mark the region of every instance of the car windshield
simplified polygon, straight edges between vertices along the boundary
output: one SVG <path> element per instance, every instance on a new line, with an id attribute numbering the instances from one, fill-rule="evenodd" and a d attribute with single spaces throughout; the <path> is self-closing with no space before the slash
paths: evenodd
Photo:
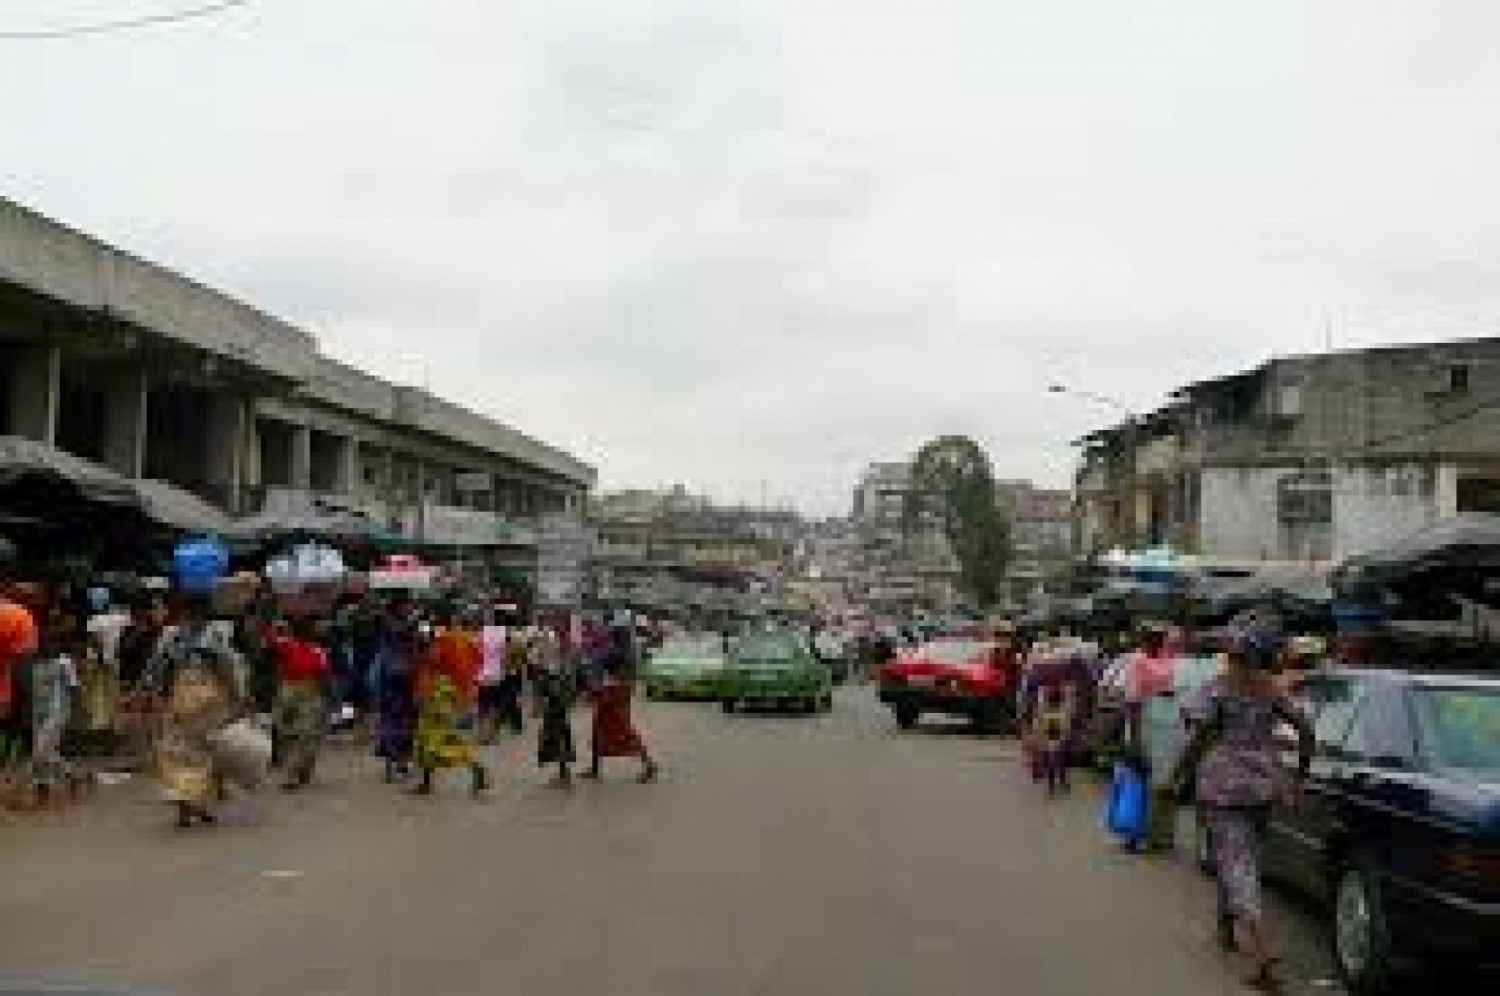
<path id="1" fill-rule="evenodd" d="M 692 658 L 718 655 L 721 649 L 721 638 L 712 634 L 684 634 L 667 638 L 656 652 L 656 657 L 665 659 L 678 658 Z"/>
<path id="2" fill-rule="evenodd" d="M 743 659 L 769 665 L 788 665 L 795 664 L 799 658 L 796 646 L 790 639 L 781 636 L 762 634 L 753 634 L 742 638 L 738 647 L 738 656 Z"/>
<path id="3" fill-rule="evenodd" d="M 1436 767 L 1500 777 L 1500 688 L 1439 687 L 1420 689 L 1416 697 L 1416 712 L 1423 748 Z"/>
<path id="4" fill-rule="evenodd" d="M 978 641 L 956 640 L 943 640 L 930 643 L 919 649 L 915 654 L 916 658 L 947 666 L 957 667 L 977 663 L 986 650 L 986 645 Z"/>

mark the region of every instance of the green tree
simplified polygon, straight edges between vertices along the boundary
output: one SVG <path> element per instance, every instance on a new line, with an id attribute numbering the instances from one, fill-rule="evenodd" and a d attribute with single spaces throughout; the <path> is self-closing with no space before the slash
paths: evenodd
<path id="1" fill-rule="evenodd" d="M 960 567 L 960 589 L 976 608 L 988 608 L 997 602 L 1010 556 L 1010 533 L 1008 517 L 999 504 L 991 465 L 982 448 L 970 437 L 949 435 L 933 439 L 921 447 L 912 462 L 910 487 L 903 508 L 903 529 L 909 537 L 926 522 L 934 522 L 948 541 Z"/>

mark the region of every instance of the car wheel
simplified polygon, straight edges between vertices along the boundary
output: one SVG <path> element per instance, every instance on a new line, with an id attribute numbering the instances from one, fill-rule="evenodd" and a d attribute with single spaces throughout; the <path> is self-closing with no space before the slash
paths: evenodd
<path id="1" fill-rule="evenodd" d="M 1006 717 L 1004 709 L 999 706 L 984 706 L 975 714 L 974 723 L 979 732 L 987 734 L 998 734 L 1004 732 Z"/>
<path id="2" fill-rule="evenodd" d="M 1360 996 L 1374 996 L 1392 991 L 1396 965 L 1396 959 L 1379 882 L 1366 861 L 1353 861 L 1340 869 L 1335 883 L 1330 932 L 1334 962 L 1349 991 Z"/>
<path id="3" fill-rule="evenodd" d="M 735 699 L 731 697 L 725 697 L 721 703 L 721 708 L 724 714 L 731 714 L 735 712 L 737 704 Z"/>
<path id="4" fill-rule="evenodd" d="M 916 707 L 909 705 L 897 705 L 894 710 L 896 722 L 900 729 L 909 730 L 916 726 L 920 713 Z"/>
<path id="5" fill-rule="evenodd" d="M 824 693 L 819 702 L 819 709 L 823 712 L 830 712 L 833 707 L 833 694 L 831 690 Z"/>
<path id="6" fill-rule="evenodd" d="M 661 698 L 661 692 L 656 688 L 651 686 L 647 686 L 645 694 L 648 700 L 657 700 Z"/>

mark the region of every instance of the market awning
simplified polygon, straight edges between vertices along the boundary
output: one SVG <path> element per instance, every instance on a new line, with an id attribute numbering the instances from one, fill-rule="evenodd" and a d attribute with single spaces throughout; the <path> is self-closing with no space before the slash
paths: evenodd
<path id="1" fill-rule="evenodd" d="M 45 507 L 47 494 L 64 494 L 77 500 L 144 511 L 142 500 L 131 480 L 100 465 L 39 441 L 17 436 L 0 436 L 0 504 L 8 509 L 12 506 L 5 500 L 12 497 L 28 499 L 15 504 Z"/>
<path id="2" fill-rule="evenodd" d="M 1194 610 L 1201 619 L 1228 619 L 1246 610 L 1269 610 L 1287 619 L 1308 620 L 1330 618 L 1333 602 L 1333 590 L 1326 576 L 1318 571 L 1290 565 L 1266 568 L 1244 577 L 1198 578 L 1193 591 Z"/>
<path id="3" fill-rule="evenodd" d="M 1286 598 L 1308 603 L 1326 604 L 1332 601 L 1333 591 L 1327 576 L 1317 571 L 1269 567 L 1244 577 L 1217 578 L 1198 582 L 1203 594 L 1212 599 L 1267 599 Z"/>
<path id="4" fill-rule="evenodd" d="M 230 530 L 232 521 L 223 511 L 195 494 L 168 482 L 154 479 L 143 479 L 132 482 L 144 505 L 144 514 L 153 521 L 185 532 L 224 533 Z"/>
<path id="5" fill-rule="evenodd" d="M 308 535 L 326 537 L 358 537 L 370 539 L 384 539 L 388 532 L 374 518 L 352 511 L 310 509 L 294 513 L 266 512 L 234 522 L 229 529 L 232 536 L 250 539 L 259 539 L 282 535 Z"/>

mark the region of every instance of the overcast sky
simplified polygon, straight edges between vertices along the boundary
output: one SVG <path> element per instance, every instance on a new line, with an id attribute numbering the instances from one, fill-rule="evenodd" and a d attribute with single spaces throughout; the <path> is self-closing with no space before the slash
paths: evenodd
<path id="1" fill-rule="evenodd" d="M 1054 380 L 1148 407 L 1179 383 L 1334 341 L 1341 346 L 1479 335 L 1500 326 L 1500 3 L 1484 0 L 263 0 L 217 19 L 111 37 L 0 44 L 2 193 L 314 329 L 329 352 L 403 382 L 419 382 L 596 462 L 606 487 L 681 481 L 723 498 L 792 500 L 811 511 L 841 510 L 865 462 L 903 457 L 935 433 L 969 432 L 990 447 L 998 475 L 1065 483 L 1073 460 L 1068 440 L 1112 418 L 1109 408 L 1045 393 Z M 0 30 L 48 27 L 169 8 L 180 0 L 0 0 Z"/>

